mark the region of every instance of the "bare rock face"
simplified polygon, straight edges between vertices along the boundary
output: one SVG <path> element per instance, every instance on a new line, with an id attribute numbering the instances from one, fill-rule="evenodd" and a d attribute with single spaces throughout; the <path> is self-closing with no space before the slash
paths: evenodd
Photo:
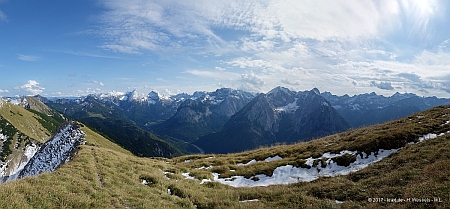
<path id="1" fill-rule="evenodd" d="M 160 124 L 150 127 L 153 132 L 163 135 L 167 135 L 173 137 L 189 142 L 195 141 L 199 137 L 219 130 L 230 118 L 233 115 L 254 98 L 253 94 L 248 92 L 226 88 L 222 88 L 212 92 L 196 92 L 190 97 L 182 102 L 179 106 L 175 114 L 167 120 Z"/>
<path id="2" fill-rule="evenodd" d="M 223 127 L 221 131 L 204 136 L 194 143 L 208 152 L 215 153 L 223 153 L 236 152 L 258 148 L 258 147 L 278 143 L 291 143 L 309 140 L 331 134 L 347 130 L 350 126 L 339 114 L 326 99 L 322 97 L 317 89 L 301 92 L 290 91 L 289 89 L 281 87 L 277 87 L 266 94 L 261 94 L 257 96 L 232 117 Z"/>
<path id="3" fill-rule="evenodd" d="M 41 146 L 41 147 L 34 155 L 31 159 L 20 172 L 17 177 L 18 179 L 23 178 L 29 176 L 34 176 L 38 175 L 42 173 L 51 172 L 58 168 L 61 165 L 69 160 L 72 154 L 77 149 L 78 145 L 82 142 L 84 137 L 84 133 L 80 130 L 78 124 L 74 122 L 69 122 L 60 126 L 58 130 L 54 136 L 49 140 Z"/>

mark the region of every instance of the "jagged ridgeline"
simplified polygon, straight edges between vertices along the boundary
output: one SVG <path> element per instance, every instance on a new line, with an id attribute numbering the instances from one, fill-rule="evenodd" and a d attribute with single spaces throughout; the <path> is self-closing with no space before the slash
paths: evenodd
<path id="1" fill-rule="evenodd" d="M 140 128 L 136 123 L 127 118 L 118 106 L 110 102 L 103 102 L 93 96 L 89 96 L 82 100 L 63 100 L 47 103 L 47 105 L 73 118 L 82 122 L 88 126 L 119 145 L 139 156 L 150 157 L 172 157 L 181 155 L 183 153 L 170 142 L 164 141 L 153 134 Z"/>
<path id="2" fill-rule="evenodd" d="M 185 93 L 169 96 L 164 96 L 152 91 L 147 95 L 133 91 L 125 93 L 115 92 L 104 94 L 95 94 L 74 99 L 64 99 L 45 101 L 49 106 L 88 125 L 125 148 L 140 156 L 176 156 L 181 154 L 200 153 L 228 153 L 254 149 L 279 143 L 293 143 L 310 140 L 349 129 L 383 122 L 402 117 L 437 106 L 450 103 L 450 99 L 440 99 L 433 97 L 419 97 L 413 94 L 395 94 L 389 98 L 375 93 L 351 96 L 337 96 L 327 92 L 321 93 L 316 89 L 301 92 L 293 91 L 283 87 L 276 87 L 267 93 L 258 96 L 248 92 L 226 88 L 222 88 L 212 92 L 197 91 L 190 95 Z"/>
<path id="3" fill-rule="evenodd" d="M 17 175 L 17 172 L 21 170 L 43 143 L 47 140 L 55 133 L 58 126 L 65 121 L 64 116 L 49 108 L 41 102 L 31 97 L 21 98 L 20 103 L 14 104 L 4 101 L 0 101 L 0 143 L 1 147 L 0 158 L 0 171 L 1 177 L 5 180 L 6 177 Z"/>
<path id="4" fill-rule="evenodd" d="M 442 106 L 404 118 L 387 123 L 336 134 L 308 142 L 263 148 L 241 153 L 218 155 L 192 155 L 173 158 L 147 158 L 137 157 L 115 145 L 100 135 L 84 127 L 80 127 L 85 134 L 86 145 L 80 145 L 76 155 L 69 161 L 54 171 L 0 185 L 0 208 L 450 208 L 450 170 L 448 166 L 450 157 L 450 106 Z M 369 198 L 386 198 L 381 202 L 368 202 Z M 390 199 L 404 200 L 404 202 L 386 202 Z"/>

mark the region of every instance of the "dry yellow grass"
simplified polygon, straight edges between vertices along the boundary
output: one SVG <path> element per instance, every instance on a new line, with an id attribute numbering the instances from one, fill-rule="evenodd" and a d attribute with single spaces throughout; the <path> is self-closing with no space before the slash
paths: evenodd
<path id="1" fill-rule="evenodd" d="M 26 135 L 42 143 L 44 143 L 52 134 L 42 126 L 35 117 L 39 117 L 23 108 L 5 101 L 3 105 L 0 109 L 0 115 L 10 122 L 13 126 Z"/>
<path id="2" fill-rule="evenodd" d="M 408 142 L 417 140 L 419 136 L 429 133 L 442 133 L 450 129 L 450 125 L 445 123 L 450 120 L 450 110 L 446 107 L 439 107 L 426 112 L 396 121 L 351 131 L 326 137 L 310 142 L 261 148 L 257 150 L 227 155 L 199 155 L 185 156 L 172 159 L 156 158 L 141 158 L 134 156 L 95 133 L 85 128 L 86 138 L 89 143 L 81 146 L 74 159 L 54 172 L 7 183 L 0 186 L 0 208 L 450 208 L 450 170 L 448 166 L 450 155 L 450 134 L 420 143 L 405 146 Z M 344 149 L 368 151 L 383 147 L 406 146 L 398 152 L 364 169 L 346 176 L 327 178 L 322 177 L 312 182 L 300 182 L 295 184 L 248 188 L 235 188 L 214 182 L 202 184 L 197 180 L 185 179 L 180 173 L 189 171 L 199 178 L 208 177 L 213 170 L 230 176 L 230 169 L 236 170 L 233 174 L 248 176 L 260 173 L 269 173 L 277 166 L 284 164 L 302 165 L 302 159 Z M 393 203 L 383 202 L 369 202 L 367 198 L 434 198 L 440 198 L 441 202 L 418 203 L 414 202 Z M 267 163 L 256 163 L 249 166 L 236 166 L 237 163 L 245 163 L 253 159 L 262 160 L 277 155 L 284 159 Z M 198 171 L 194 168 L 211 166 L 215 167 Z M 257 202 L 239 202 L 258 198 Z M 149 185 L 142 185 L 142 179 L 148 180 Z M 339 205 L 336 200 L 344 202 Z M 170 188 L 172 195 L 167 194 Z"/>

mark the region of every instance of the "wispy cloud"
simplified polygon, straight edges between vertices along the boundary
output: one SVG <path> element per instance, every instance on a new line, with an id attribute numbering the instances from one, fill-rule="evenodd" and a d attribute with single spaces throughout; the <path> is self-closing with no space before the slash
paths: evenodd
<path id="1" fill-rule="evenodd" d="M 217 71 L 199 70 L 187 70 L 186 73 L 196 76 L 200 77 L 213 79 L 218 80 L 235 80 L 239 78 L 240 76 L 240 74 L 232 72 L 221 71 Z"/>
<path id="2" fill-rule="evenodd" d="M 21 86 L 15 87 L 16 90 L 23 90 L 31 93 L 31 95 L 36 95 L 41 93 L 46 89 L 40 85 L 37 81 L 33 80 L 29 80 L 27 83 Z"/>
<path id="3" fill-rule="evenodd" d="M 101 86 L 105 86 L 106 85 L 102 82 L 94 80 L 93 82 L 96 84 L 97 84 Z"/>
<path id="4" fill-rule="evenodd" d="M 56 52 L 68 54 L 77 56 L 90 57 L 97 58 L 114 59 L 125 59 L 125 58 L 117 56 L 113 56 L 98 54 L 87 52 L 77 52 L 68 50 L 62 51 L 54 50 L 51 52 Z"/>
<path id="5" fill-rule="evenodd" d="M 0 89 L 0 93 L 8 93 L 9 91 L 8 90 L 4 90 Z"/>
<path id="6" fill-rule="evenodd" d="M 438 24 L 448 19 L 447 11 L 450 7 L 449 3 L 437 0 L 423 1 L 391 0 L 377 0 L 360 2 L 350 1 L 331 1 L 321 0 L 310 2 L 268 0 L 264 1 L 252 0 L 201 0 L 192 2 L 172 0 L 162 1 L 133 0 L 127 1 L 109 0 L 102 3 L 106 10 L 99 19 L 100 26 L 97 33 L 106 40 L 101 48 L 115 52 L 136 54 L 174 52 L 173 54 L 210 55 L 209 59 L 224 66 L 216 67 L 214 71 L 202 70 L 183 70 L 183 72 L 196 76 L 221 81 L 229 80 L 240 84 L 243 89 L 266 91 L 275 86 L 284 84 L 300 89 L 316 87 L 333 90 L 340 85 L 340 90 L 346 93 L 355 90 L 355 86 L 364 89 L 359 91 L 374 90 L 393 91 L 398 90 L 428 92 L 434 94 L 438 91 L 445 91 L 446 82 L 450 81 L 449 63 L 450 57 L 449 40 L 443 40 L 436 32 L 443 26 Z"/>
<path id="7" fill-rule="evenodd" d="M 39 60 L 39 57 L 35 56 L 28 55 L 18 54 L 18 59 L 23 61 L 27 61 L 32 62 L 30 61 L 35 61 Z"/>
<path id="8" fill-rule="evenodd" d="M 7 21 L 8 19 L 7 20 L 7 15 L 3 12 L 0 10 L 0 21 Z"/>

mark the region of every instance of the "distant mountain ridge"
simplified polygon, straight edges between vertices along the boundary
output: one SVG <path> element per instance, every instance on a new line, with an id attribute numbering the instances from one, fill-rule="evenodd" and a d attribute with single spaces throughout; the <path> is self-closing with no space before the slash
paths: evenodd
<path id="1" fill-rule="evenodd" d="M 197 92 L 190 98 L 183 101 L 178 108 L 175 114 L 167 120 L 160 124 L 150 127 L 155 133 L 166 135 L 190 142 L 197 140 L 201 136 L 219 130 L 230 118 L 233 115 L 246 105 L 250 100 L 254 98 L 254 94 L 243 91 L 224 88 L 211 92 Z"/>
<path id="2" fill-rule="evenodd" d="M 400 94 L 398 92 L 391 96 L 387 97 L 375 93 L 355 95 L 351 97 L 347 95 L 339 96 L 333 95 L 328 92 L 321 93 L 321 95 L 328 100 L 339 113 L 354 129 L 362 126 L 366 126 L 384 122 L 400 118 L 438 106 L 450 104 L 450 99 L 433 97 L 421 97 L 411 93 Z"/>
<path id="3" fill-rule="evenodd" d="M 141 94 L 136 91 L 93 94 L 83 97 L 67 99 L 48 99 L 39 95 L 32 98 L 43 102 L 55 109 L 87 124 L 138 155 L 149 156 L 172 156 L 188 153 L 202 152 L 203 145 L 207 147 L 219 145 L 215 143 L 218 138 L 244 139 L 236 142 L 246 144 L 244 149 L 250 149 L 265 145 L 276 143 L 289 143 L 311 139 L 345 130 L 350 127 L 355 128 L 388 121 L 402 117 L 440 105 L 450 104 L 450 99 L 439 99 L 435 97 L 420 97 L 414 94 L 403 94 L 397 93 L 389 97 L 378 95 L 374 93 L 351 96 L 337 96 L 327 92 L 322 93 L 316 88 L 309 91 L 295 92 L 283 87 L 276 87 L 263 96 L 243 91 L 226 88 L 222 88 L 212 92 L 198 91 L 191 94 L 184 93 L 168 96 L 152 91 L 147 94 Z M 6 99 L 20 106 L 31 108 L 33 101 L 18 97 Z M 207 137 L 216 137 L 208 143 Z M 231 146 L 223 143 L 222 147 Z M 154 141 L 148 144 L 147 140 Z M 241 113 L 244 108 L 246 113 Z M 226 130 L 230 133 L 225 134 Z"/>
<path id="4" fill-rule="evenodd" d="M 266 94 L 260 94 L 251 101 L 230 119 L 219 132 L 210 134 L 200 138 L 195 144 L 203 148 L 206 152 L 221 153 L 237 152 L 256 148 L 260 146 L 278 143 L 288 143 L 311 140 L 311 139 L 347 130 L 350 126 L 334 109 L 329 102 L 322 97 L 317 89 L 301 92 L 295 92 L 283 87 L 277 87 Z"/>

